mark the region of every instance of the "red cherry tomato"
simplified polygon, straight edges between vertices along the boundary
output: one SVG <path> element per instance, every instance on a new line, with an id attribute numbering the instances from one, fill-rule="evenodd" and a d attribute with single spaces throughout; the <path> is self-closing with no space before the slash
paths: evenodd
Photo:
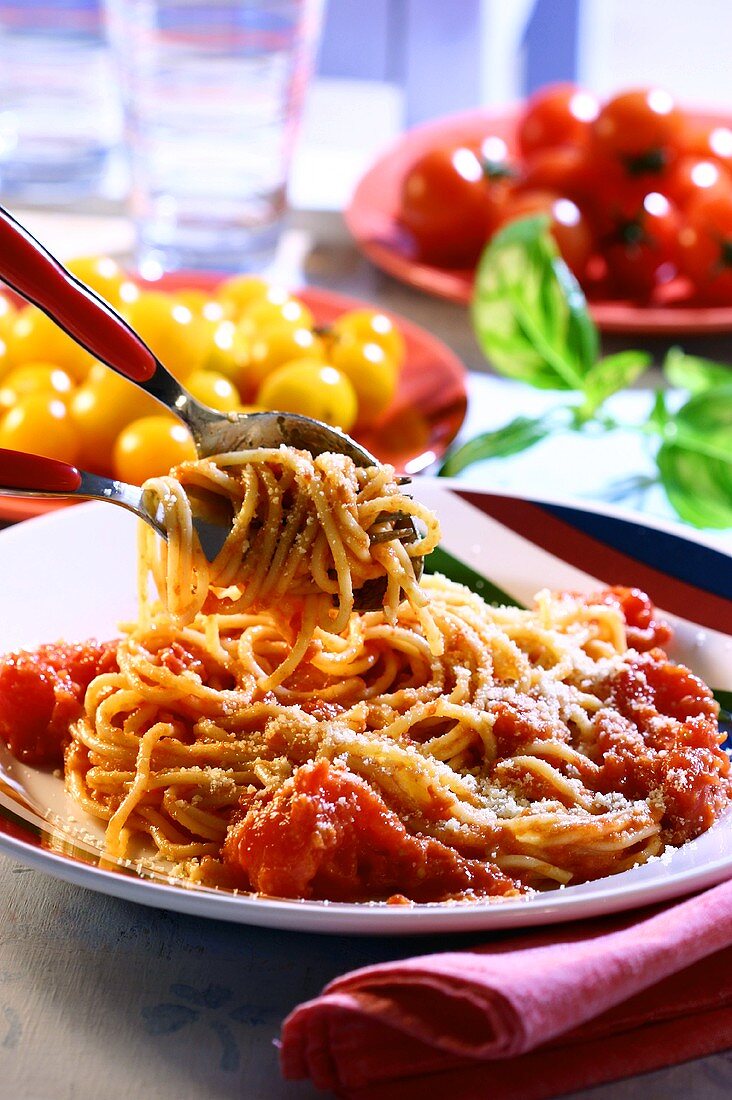
<path id="1" fill-rule="evenodd" d="M 726 126 L 687 118 L 684 123 L 680 138 L 681 152 L 685 154 L 718 161 L 732 170 L 732 129 Z"/>
<path id="2" fill-rule="evenodd" d="M 660 88 L 626 91 L 610 99 L 603 107 L 593 125 L 593 144 L 596 151 L 610 160 L 618 160 L 632 173 L 659 171 L 673 160 L 678 151 L 682 129 L 682 114 L 670 94 Z"/>
<path id="3" fill-rule="evenodd" d="M 521 177 L 514 187 L 516 191 L 550 190 L 582 204 L 590 200 L 596 193 L 600 181 L 596 165 L 592 158 L 584 148 L 570 145 L 557 147 L 539 150 L 525 163 Z"/>
<path id="4" fill-rule="evenodd" d="M 589 140 L 591 124 L 598 114 L 599 104 L 594 96 L 572 84 L 555 84 L 542 89 L 530 96 L 517 125 L 517 143 L 522 156 L 529 157 L 539 150 L 565 144 L 578 145 L 585 144 Z"/>
<path id="5" fill-rule="evenodd" d="M 678 273 L 679 259 L 678 238 L 682 223 L 678 211 L 665 196 L 657 192 L 650 192 L 644 199 L 638 210 L 630 217 L 618 222 L 613 233 L 604 243 L 603 251 L 616 296 L 643 301 L 647 300 L 658 286 L 669 281 Z"/>
<path id="6" fill-rule="evenodd" d="M 411 166 L 404 179 L 401 191 L 401 204 L 398 220 L 413 238 L 418 258 L 424 262 L 441 266 L 459 268 L 474 265 L 494 225 L 494 214 L 490 183 L 486 178 L 481 161 L 474 150 L 465 147 L 433 149 L 424 154 Z"/>
<path id="7" fill-rule="evenodd" d="M 679 158 L 671 167 L 664 182 L 663 191 L 678 207 L 685 208 L 696 196 L 732 192 L 732 175 L 719 161 L 687 155 Z"/>
<path id="8" fill-rule="evenodd" d="M 485 176 L 490 180 L 508 180 L 517 175 L 517 171 L 512 153 L 506 141 L 498 135 L 489 133 L 477 144 L 469 146 L 476 154 L 481 162 Z"/>
<path id="9" fill-rule="evenodd" d="M 503 215 L 502 224 L 538 214 L 547 214 L 550 218 L 550 227 L 562 257 L 580 280 L 583 276 L 594 247 L 594 238 L 589 223 L 579 207 L 571 200 L 561 195 L 548 191 L 527 191 L 517 192 L 508 202 Z"/>
<path id="10" fill-rule="evenodd" d="M 599 157 L 592 162 L 595 172 L 595 186 L 585 205 L 596 235 L 601 242 L 608 238 L 616 238 L 618 228 L 633 222 L 642 209 L 646 195 L 653 193 L 667 194 L 664 185 L 669 172 L 632 174 L 621 162 Z"/>
<path id="11" fill-rule="evenodd" d="M 687 222 L 680 232 L 679 239 L 680 261 L 682 269 L 693 281 L 697 295 L 702 300 L 717 303 L 732 303 L 732 192 L 698 195 L 687 207 Z"/>

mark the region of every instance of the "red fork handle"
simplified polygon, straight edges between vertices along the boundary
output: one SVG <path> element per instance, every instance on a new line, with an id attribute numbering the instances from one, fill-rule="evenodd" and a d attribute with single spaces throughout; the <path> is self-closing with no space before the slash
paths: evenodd
<path id="1" fill-rule="evenodd" d="M 60 461 L 36 455 L 0 448 L 0 491 L 32 491 L 36 493 L 63 494 L 73 494 L 80 488 L 82 481 L 81 473 L 76 467 Z"/>
<path id="2" fill-rule="evenodd" d="M 117 313 L 110 306 L 73 276 L 22 226 L 0 206 L 0 277 L 22 297 L 38 306 L 75 340 L 83 346 L 94 356 L 133 381 L 146 382 L 155 372 L 158 363 L 152 352 Z"/>

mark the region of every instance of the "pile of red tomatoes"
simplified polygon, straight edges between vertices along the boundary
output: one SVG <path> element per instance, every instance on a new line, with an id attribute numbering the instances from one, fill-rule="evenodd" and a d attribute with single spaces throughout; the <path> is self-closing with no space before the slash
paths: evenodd
<path id="1" fill-rule="evenodd" d="M 544 88 L 528 99 L 516 119 L 512 141 L 491 131 L 489 118 L 482 141 L 431 148 L 412 163 L 403 179 L 398 220 L 413 244 L 416 258 L 433 266 L 462 269 L 474 266 L 486 242 L 508 222 L 533 214 L 547 213 L 560 251 L 591 298 L 630 299 L 637 302 L 685 300 L 705 304 L 732 304 L 732 128 L 683 111 L 666 91 L 656 88 L 625 91 L 602 103 L 590 93 L 570 84 Z"/>

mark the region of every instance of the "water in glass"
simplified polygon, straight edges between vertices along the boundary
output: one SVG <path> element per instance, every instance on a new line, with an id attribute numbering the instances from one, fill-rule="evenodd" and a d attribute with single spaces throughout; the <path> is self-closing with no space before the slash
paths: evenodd
<path id="1" fill-rule="evenodd" d="M 261 267 L 276 243 L 285 204 L 287 174 L 319 22 L 321 0 L 142 0 L 108 0 L 112 40 L 120 66 L 133 182 L 132 207 L 138 235 L 138 264 L 145 275 L 179 268 L 243 269 Z"/>
<path id="2" fill-rule="evenodd" d="M 52 202 L 78 198 L 98 191 L 104 176 L 109 154 L 120 138 L 119 102 L 103 28 L 103 18 L 98 0 L 0 0 L 0 195 L 22 201 Z"/>

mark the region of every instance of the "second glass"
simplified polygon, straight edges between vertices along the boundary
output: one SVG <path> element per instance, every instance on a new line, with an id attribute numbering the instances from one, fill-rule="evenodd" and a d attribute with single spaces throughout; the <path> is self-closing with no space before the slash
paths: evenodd
<path id="1" fill-rule="evenodd" d="M 118 61 L 125 105 L 126 129 L 132 174 L 132 208 L 137 230 L 139 269 L 148 277 L 178 269 L 251 270 L 263 267 L 274 251 L 285 207 L 288 171 L 320 24 L 321 0 L 114 0 L 107 0 L 110 34 Z"/>

